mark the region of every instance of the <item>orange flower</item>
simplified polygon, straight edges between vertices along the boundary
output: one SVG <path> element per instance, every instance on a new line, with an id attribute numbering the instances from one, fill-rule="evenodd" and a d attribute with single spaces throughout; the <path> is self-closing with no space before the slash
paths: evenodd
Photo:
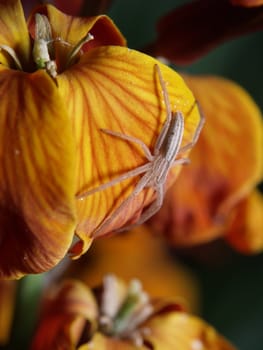
<path id="1" fill-rule="evenodd" d="M 135 276 L 144 282 L 145 289 L 154 297 L 162 297 L 166 298 L 176 295 L 180 296 L 180 302 L 187 305 L 187 309 L 193 312 L 198 312 L 200 303 L 200 293 L 198 284 L 196 279 L 191 271 L 170 256 L 167 251 L 167 246 L 161 236 L 153 237 L 150 231 L 144 226 L 140 226 L 135 230 L 95 241 L 87 254 L 77 261 L 73 261 L 63 278 L 76 278 L 82 281 L 87 285 L 93 287 L 99 285 L 104 276 L 112 271 L 126 282 L 130 280 Z"/>
<path id="2" fill-rule="evenodd" d="M 107 16 L 76 18 L 67 16 L 49 5 L 36 8 L 26 24 L 19 0 L 0 1 L 0 94 L 1 98 L 0 113 L 0 139 L 2 143 L 0 150 L 0 221 L 1 225 L 0 250 L 0 277 L 19 277 L 24 274 L 45 271 L 55 265 L 67 253 L 75 233 L 81 242 L 75 243 L 71 251 L 74 256 L 78 256 L 87 250 L 92 241 L 94 231 L 134 189 L 138 179 L 132 178 L 106 190 L 79 200 L 76 196 L 146 162 L 142 149 L 129 142 L 112 137 L 102 132 L 102 128 L 117 131 L 136 137 L 144 142 L 148 147 L 152 147 L 165 121 L 167 112 L 155 67 L 157 62 L 167 85 L 168 94 L 174 111 L 180 111 L 187 116 L 182 146 L 190 141 L 199 119 L 199 114 L 194 105 L 194 97 L 180 76 L 172 70 L 150 57 L 125 47 L 125 40 Z M 131 202 L 129 207 L 108 228 L 105 233 L 121 227 L 128 221 L 135 220 L 145 206 L 154 199 L 152 190 L 143 191 Z M 174 174 L 178 173 L 180 167 L 176 167 Z"/>
<path id="3" fill-rule="evenodd" d="M 139 280 L 133 280 L 127 285 L 113 275 L 108 275 L 103 279 L 103 284 L 99 289 L 92 291 L 85 285 L 75 280 L 69 280 L 57 287 L 47 299 L 43 307 L 43 313 L 31 347 L 32 350 L 51 349 L 74 349 L 85 350 L 92 349 L 96 350 L 111 349 L 123 349 L 127 350 L 146 349 L 178 350 L 195 349 L 220 350 L 234 350 L 233 346 L 229 343 L 210 326 L 197 317 L 193 316 L 182 310 L 180 305 L 172 301 L 161 299 L 153 299 L 143 290 Z"/>
<path id="4" fill-rule="evenodd" d="M 247 197 L 240 201 L 240 203 L 231 211 L 226 230 L 226 239 L 238 250 L 243 253 L 260 252 L 263 250 L 263 218 L 262 214 L 263 210 L 263 197 L 261 192 L 255 190 Z"/>
<path id="5" fill-rule="evenodd" d="M 206 118 L 206 124 L 198 142 L 190 157 L 192 167 L 185 167 L 180 174 L 177 181 L 168 192 L 163 208 L 151 221 L 150 225 L 157 230 L 163 232 L 176 246 L 182 246 L 209 241 L 219 236 L 228 235 L 231 242 L 240 249 L 245 250 L 257 251 L 263 248 L 262 223 L 261 213 L 263 208 L 259 194 L 250 199 L 251 194 L 258 183 L 262 179 L 263 169 L 262 149 L 263 143 L 263 128 L 261 114 L 258 108 L 247 93 L 237 85 L 227 80 L 213 77 L 189 77 L 184 77 L 201 105 Z"/>

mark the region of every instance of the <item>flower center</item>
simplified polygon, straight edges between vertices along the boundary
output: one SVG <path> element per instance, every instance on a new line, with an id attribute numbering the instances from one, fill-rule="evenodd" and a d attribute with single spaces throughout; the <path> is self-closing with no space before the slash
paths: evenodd
<path id="1" fill-rule="evenodd" d="M 101 332 L 108 336 L 119 338 L 132 340 L 136 346 L 143 346 L 143 335 L 147 332 L 147 328 L 139 328 L 153 312 L 153 307 L 150 303 L 147 293 L 143 291 L 140 281 L 133 279 L 130 283 L 126 292 L 122 290 L 116 277 L 112 275 L 108 275 L 104 278 L 103 285 L 103 290 L 100 310 L 99 327 Z"/>
<path id="2" fill-rule="evenodd" d="M 75 46 L 73 46 L 69 43 L 59 38 L 52 39 L 52 34 L 51 27 L 47 17 L 36 12 L 35 17 L 35 36 L 32 53 L 33 60 L 37 69 L 44 69 L 52 78 L 56 78 L 57 74 L 57 66 L 55 56 L 56 56 L 55 51 L 54 43 L 57 43 L 61 45 L 71 47 L 71 49 L 67 54 L 64 67 L 63 68 L 65 69 L 72 65 L 78 56 L 81 51 L 82 46 L 89 41 L 95 38 L 89 33 L 79 40 Z M 22 65 L 15 51 L 10 47 L 6 45 L 0 45 L 0 50 L 4 51 L 12 58 L 15 65 L 16 69 L 23 70 Z"/>

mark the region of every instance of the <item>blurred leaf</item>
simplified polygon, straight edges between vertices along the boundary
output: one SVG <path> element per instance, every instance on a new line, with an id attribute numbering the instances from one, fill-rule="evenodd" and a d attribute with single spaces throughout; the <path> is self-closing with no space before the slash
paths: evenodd
<path id="1" fill-rule="evenodd" d="M 11 334 L 11 340 L 9 344 L 5 347 L 0 348 L 4 350 L 11 350 L 18 349 L 18 343 L 19 345 L 19 350 L 28 349 L 31 337 L 36 323 L 39 304 L 40 299 L 43 287 L 43 274 L 38 275 L 29 275 L 25 277 L 19 281 L 15 311 L 15 317 Z"/>

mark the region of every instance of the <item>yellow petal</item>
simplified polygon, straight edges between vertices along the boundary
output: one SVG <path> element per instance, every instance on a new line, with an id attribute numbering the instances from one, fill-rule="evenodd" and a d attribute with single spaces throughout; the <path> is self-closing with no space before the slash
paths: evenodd
<path id="1" fill-rule="evenodd" d="M 177 73 L 150 57 L 123 47 L 101 47 L 86 52 L 78 63 L 57 77 L 61 95 L 68 101 L 68 107 L 69 115 L 73 116 L 72 122 L 77 145 L 76 152 L 78 156 L 77 169 L 78 177 L 76 186 L 78 194 L 103 184 L 118 176 L 147 162 L 142 149 L 133 143 L 110 136 L 102 132 L 101 128 L 112 130 L 138 138 L 142 141 L 153 151 L 154 144 L 163 124 L 167 114 L 158 77 L 154 67 L 157 62 L 161 68 L 163 77 L 166 82 L 172 109 L 183 113 L 185 117 L 185 131 L 182 145 L 187 144 L 192 138 L 200 117 L 192 94 L 181 77 Z M 78 202 L 78 221 L 77 234 L 84 240 L 89 237 L 103 220 L 110 215 L 132 191 L 141 177 L 137 176 L 112 187 L 89 196 Z M 103 233 L 107 233 L 124 225 L 127 221 L 136 219 L 145 205 L 153 199 L 153 191 L 149 189 L 141 192 L 122 213 L 106 227 Z M 173 174 L 175 177 L 181 167 L 175 166 Z"/>
<path id="2" fill-rule="evenodd" d="M 21 3 L 19 0 L 10 0 L 8 1 L 0 0 L 0 45 L 6 45 L 14 49 L 22 64 L 26 69 L 26 61 L 27 63 L 29 58 L 30 52 L 30 40 L 24 15 Z M 6 58 L 10 58 L 4 52 L 0 50 L 0 62 L 5 64 L 7 63 Z"/>
<path id="3" fill-rule="evenodd" d="M 200 103 L 206 119 L 206 123 L 198 141 L 190 156 L 191 162 L 188 167 L 184 167 L 172 189 L 167 194 L 165 205 L 152 221 L 151 225 L 164 233 L 177 245 L 184 245 L 208 241 L 223 234 L 228 216 L 233 207 L 243 198 L 247 196 L 250 192 L 262 178 L 262 162 L 263 132 L 261 114 L 258 108 L 250 97 L 242 88 L 230 81 L 214 77 L 186 77 L 187 82 Z"/>
<path id="4" fill-rule="evenodd" d="M 253 191 L 248 197 L 241 201 L 238 205 L 234 210 L 230 218 L 230 221 L 226 230 L 227 235 L 225 236 L 228 240 L 235 248 L 243 253 L 252 253 L 261 252 L 263 249 L 263 198 L 262 194 L 258 191 Z"/>
<path id="5" fill-rule="evenodd" d="M 48 75 L 43 70 L 32 74 L 6 69 L 0 69 L 0 94 L 1 98 L 0 111 L 0 215 L 1 230 L 0 239 L 0 277 L 18 277 L 26 273 L 38 273 L 51 268 L 64 256 L 72 240 L 75 224 L 74 188 L 75 176 L 75 158 L 71 126 L 64 105 L 57 92 L 57 87 Z"/>
<path id="6" fill-rule="evenodd" d="M 143 346 L 139 346 L 131 345 L 133 344 L 129 341 L 123 341 L 119 339 L 110 338 L 103 335 L 99 333 L 96 333 L 90 342 L 78 348 L 78 350 L 91 350 L 95 349 L 104 350 L 145 350 L 149 349 Z"/>
<path id="7" fill-rule="evenodd" d="M 185 313 L 179 312 L 173 312 L 154 317 L 144 325 L 149 329 L 149 336 L 145 337 L 155 350 L 188 350 L 192 349 L 209 350 L 232 350 L 236 349 L 220 335 L 216 331 L 213 327 L 210 326 L 200 319 Z"/>

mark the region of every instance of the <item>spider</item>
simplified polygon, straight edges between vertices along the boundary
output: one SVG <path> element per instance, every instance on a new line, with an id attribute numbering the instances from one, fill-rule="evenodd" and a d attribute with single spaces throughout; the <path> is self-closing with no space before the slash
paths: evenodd
<path id="1" fill-rule="evenodd" d="M 81 200 L 95 193 L 106 189 L 120 182 L 144 173 L 136 185 L 133 191 L 120 205 L 111 216 L 106 217 L 94 232 L 92 237 L 98 237 L 102 235 L 104 230 L 125 208 L 138 194 L 146 188 L 153 188 L 156 193 L 156 198 L 146 210 L 142 214 L 136 223 L 131 225 L 125 226 L 117 231 L 129 230 L 138 225 L 142 224 L 156 213 L 162 206 L 164 198 L 164 192 L 166 179 L 170 168 L 176 165 L 189 163 L 189 159 L 185 158 L 175 159 L 179 152 L 184 152 L 194 146 L 198 139 L 205 120 L 197 102 L 195 102 L 199 110 L 200 119 L 191 142 L 181 148 L 184 131 L 184 119 L 183 115 L 180 111 L 172 112 L 167 90 L 159 67 L 156 63 L 155 68 L 157 72 L 161 86 L 167 113 L 166 120 L 157 139 L 152 153 L 144 142 L 135 137 L 106 129 L 101 129 L 101 131 L 111 136 L 119 138 L 123 140 L 137 144 L 141 147 L 148 161 L 147 163 L 129 171 L 110 181 L 86 192 L 77 195 L 77 199 Z"/>

